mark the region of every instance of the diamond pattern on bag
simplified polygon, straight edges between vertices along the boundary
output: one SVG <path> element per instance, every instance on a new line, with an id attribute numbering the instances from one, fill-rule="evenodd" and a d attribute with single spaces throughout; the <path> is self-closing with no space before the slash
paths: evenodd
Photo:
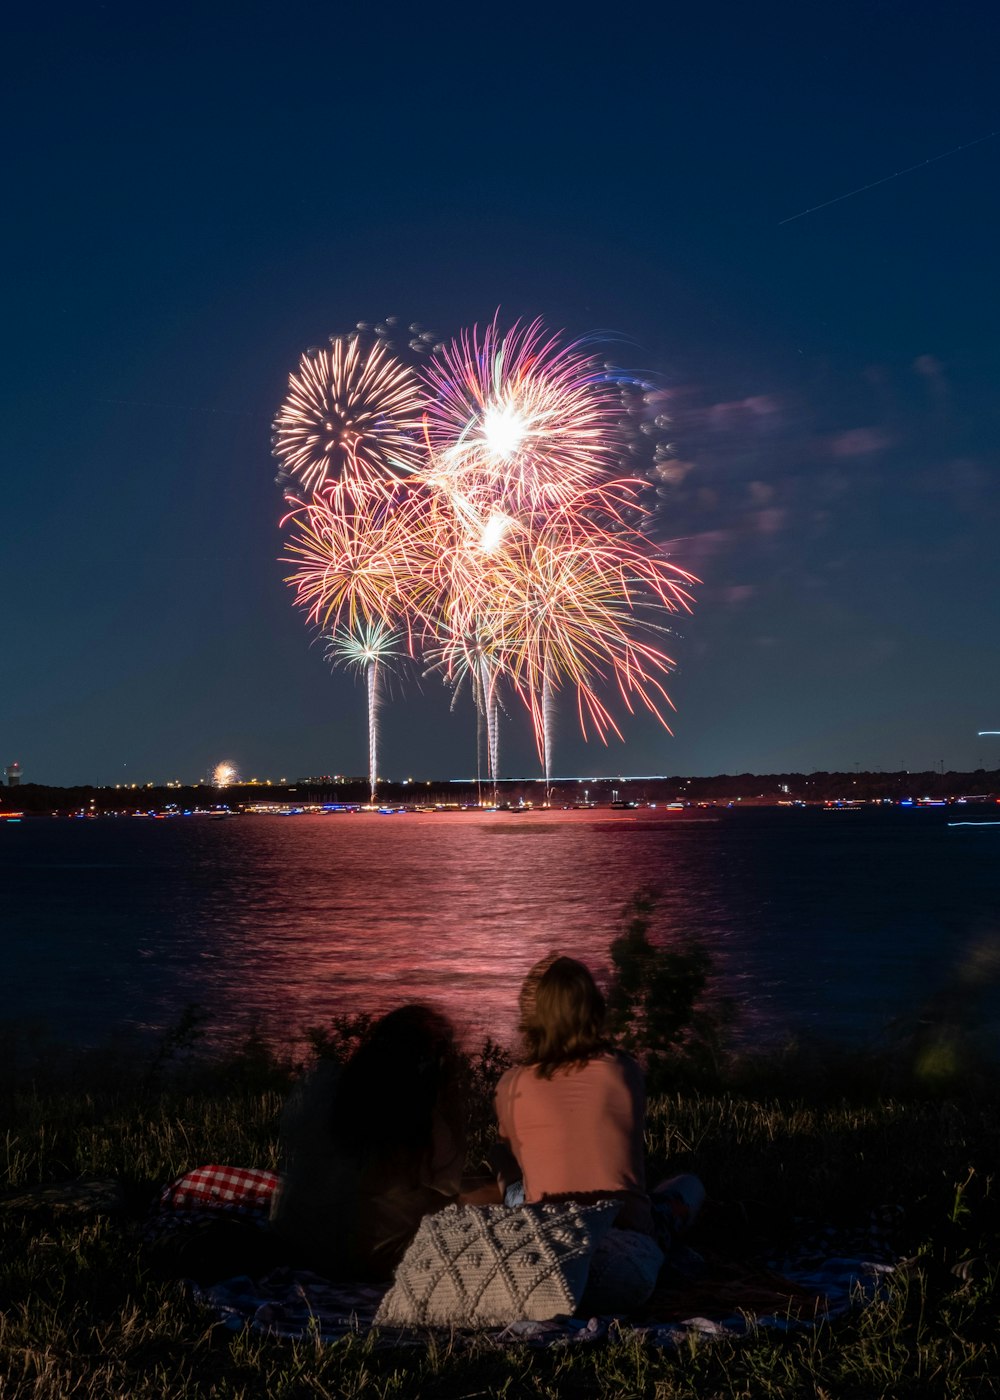
<path id="1" fill-rule="evenodd" d="M 516 1208 L 452 1206 L 425 1218 L 396 1272 L 394 1284 L 384 1298 L 376 1318 L 377 1325 L 415 1325 L 496 1326 L 524 1319 L 543 1320 L 574 1312 L 583 1294 L 595 1248 L 611 1229 L 621 1202 L 609 1201 L 584 1206 L 574 1202 L 527 1205 Z"/>

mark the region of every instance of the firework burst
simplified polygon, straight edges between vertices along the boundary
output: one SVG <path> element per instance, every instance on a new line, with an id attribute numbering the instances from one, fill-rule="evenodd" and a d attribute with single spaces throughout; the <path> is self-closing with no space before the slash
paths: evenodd
<path id="1" fill-rule="evenodd" d="M 550 782 L 557 697 L 574 692 L 581 728 L 603 740 L 622 733 L 607 704 L 607 692 L 615 689 L 629 712 L 643 705 L 667 728 L 665 680 L 675 664 L 662 647 L 668 615 L 690 610 L 693 576 L 669 562 L 649 539 L 648 482 L 619 473 L 632 450 L 619 380 L 581 342 L 567 343 L 535 322 L 502 331 L 496 319 L 482 331 L 473 328 L 447 345 L 437 344 L 419 377 L 394 358 L 383 340 L 363 353 L 358 335 L 332 342 L 332 349 L 305 358 L 277 422 L 276 454 L 303 487 L 302 499 L 289 498 L 288 581 L 309 621 L 328 635 L 330 660 L 359 668 L 369 682 L 369 786 L 375 795 L 380 675 L 398 640 L 457 691 L 468 681 L 485 734 L 489 773 L 497 790 L 501 693 L 517 695 L 530 714 L 546 778 Z"/>
<path id="2" fill-rule="evenodd" d="M 289 376 L 289 390 L 273 424 L 273 450 L 286 474 L 306 490 L 319 490 L 328 484 L 353 494 L 391 490 L 396 480 L 420 466 L 421 405 L 415 373 L 391 354 L 384 342 L 375 339 L 369 346 L 359 332 L 345 337 L 332 337 L 329 349 L 311 349 L 301 356 L 298 372 Z"/>
<path id="3" fill-rule="evenodd" d="M 542 763 L 551 777 L 552 732 L 556 693 L 567 687 L 575 689 L 581 726 L 585 735 L 589 725 L 603 741 L 609 732 L 622 734 L 601 696 L 608 681 L 613 681 L 631 713 L 636 698 L 668 727 L 662 705 L 671 705 L 661 682 L 675 663 L 659 646 L 664 614 L 689 609 L 689 576 L 625 536 L 609 534 L 584 517 L 583 522 L 562 517 L 548 522 L 535 536 L 520 535 L 491 565 L 491 579 L 483 604 L 483 622 L 501 641 L 504 671 L 530 712 Z"/>
<path id="4" fill-rule="evenodd" d="M 451 529 L 442 530 L 434 559 L 436 584 L 434 614 L 440 621 L 434 664 L 450 680 L 480 679 L 473 692 L 483 704 L 505 682 L 529 708 L 547 781 L 551 779 L 553 735 L 557 694 L 567 687 L 575 689 L 582 730 L 592 729 L 601 739 L 622 732 L 600 695 L 613 681 L 630 711 L 636 698 L 668 728 L 663 709 L 671 704 L 661 682 L 674 663 L 658 644 L 664 614 L 690 610 L 693 576 L 671 564 L 623 519 L 626 509 L 637 510 L 633 482 L 611 482 L 580 492 L 550 512 L 519 520 L 493 513 L 485 519 L 452 499 Z M 490 749 L 495 774 L 495 741 Z"/>
<path id="5" fill-rule="evenodd" d="M 336 492 L 324 492 L 306 501 L 293 501 L 284 522 L 292 525 L 284 561 L 294 566 L 285 581 L 295 590 L 295 603 L 305 611 L 308 621 L 324 631 L 335 631 L 343 622 L 352 631 L 360 625 L 380 621 L 389 626 L 413 615 L 427 590 L 430 570 L 426 551 L 433 549 L 434 540 L 423 527 L 419 500 L 407 498 L 400 502 L 373 495 L 363 497 L 347 512 Z"/>
<path id="6" fill-rule="evenodd" d="M 482 496 L 503 498 L 514 512 L 552 508 L 609 472 L 615 463 L 614 430 L 619 401 L 598 360 L 578 343 L 564 344 L 538 321 L 503 332 L 496 319 L 482 331 L 475 327 L 436 353 L 423 375 L 428 395 L 427 430 L 429 446 L 451 490 L 482 509 Z"/>

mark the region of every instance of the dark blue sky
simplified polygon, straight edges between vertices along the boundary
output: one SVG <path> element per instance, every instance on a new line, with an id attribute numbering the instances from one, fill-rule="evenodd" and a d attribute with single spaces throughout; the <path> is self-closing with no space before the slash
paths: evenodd
<path id="1" fill-rule="evenodd" d="M 975 730 L 1000 727 L 997 232 L 1000 222 L 1000 137 L 783 225 L 795 213 L 996 129 L 997 9 L 986 3 L 801 5 L 433 7 L 59 5 L 20 14 L 7 30 L 5 280 L 1 763 L 18 757 L 28 778 L 47 782 L 195 779 L 223 756 L 260 777 L 365 769 L 363 695 L 348 676 L 331 676 L 283 587 L 269 422 L 301 349 L 362 319 L 397 313 L 450 334 L 474 320 L 539 315 L 574 334 L 607 327 L 634 341 L 633 358 L 669 390 L 678 470 L 660 522 L 675 559 L 704 578 L 695 616 L 677 630 L 676 738 L 636 718 L 622 747 L 583 746 L 567 713 L 555 756 L 558 772 L 624 773 L 994 765 L 1000 755 Z M 473 770 L 472 712 L 425 679 L 386 709 L 383 768 L 389 776 L 463 774 Z M 513 709 L 502 738 L 505 773 L 535 771 L 525 719 Z"/>

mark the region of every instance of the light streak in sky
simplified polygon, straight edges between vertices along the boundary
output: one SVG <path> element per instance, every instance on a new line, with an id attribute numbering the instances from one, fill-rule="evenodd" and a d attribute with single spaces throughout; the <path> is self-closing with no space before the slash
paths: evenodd
<path id="1" fill-rule="evenodd" d="M 985 135 L 882 177 L 778 221 L 779 227 L 867 191 L 888 182 L 992 139 L 1000 133 L 996 129 Z"/>
<path id="2" fill-rule="evenodd" d="M 377 789 L 378 765 L 379 715 L 382 696 L 381 689 L 382 671 L 392 665 L 392 659 L 401 655 L 396 647 L 396 635 L 381 619 L 371 623 L 357 622 L 353 628 L 342 628 L 328 637 L 327 658 L 333 665 L 343 665 L 356 670 L 365 677 L 367 692 L 369 748 L 369 777 L 370 799 L 374 804 Z"/>
<path id="3" fill-rule="evenodd" d="M 238 781 L 238 771 L 234 764 L 228 761 L 222 761 L 217 764 L 213 771 L 213 785 L 219 788 L 225 788 Z"/>
<path id="4" fill-rule="evenodd" d="M 273 450 L 289 477 L 306 490 L 318 490 L 327 485 L 353 493 L 390 490 L 394 480 L 420 465 L 421 405 L 415 373 L 391 354 L 384 343 L 376 340 L 369 346 L 359 333 L 332 338 L 329 348 L 307 350 L 301 357 L 298 372 L 289 375 L 289 391 L 273 423 Z"/>

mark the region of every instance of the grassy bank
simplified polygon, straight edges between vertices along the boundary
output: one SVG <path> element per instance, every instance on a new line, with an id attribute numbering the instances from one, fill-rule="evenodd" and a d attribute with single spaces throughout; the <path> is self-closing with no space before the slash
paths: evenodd
<path id="1" fill-rule="evenodd" d="M 680 1355 L 659 1353 L 627 1340 L 591 1349 L 533 1353 L 486 1344 L 384 1352 L 364 1338 L 325 1348 L 228 1334 L 188 1301 L 183 1285 L 156 1279 L 139 1247 L 139 1222 L 159 1183 L 208 1160 L 275 1167 L 280 1100 L 294 1069 L 254 1046 L 225 1065 L 138 1066 L 97 1059 L 0 1082 L 5 1133 L 0 1142 L 0 1189 L 18 1194 L 72 1178 L 115 1179 L 120 1193 L 95 1212 L 41 1198 L 6 1200 L 0 1214 L 0 1394 L 9 1397 L 502 1396 L 958 1396 L 999 1393 L 997 1275 L 1000 1229 L 993 1175 L 1000 1153 L 1000 1108 L 988 1098 L 839 1097 L 828 1079 L 811 1092 L 801 1082 L 782 1090 L 771 1067 L 766 1096 L 744 1077 L 739 1089 L 667 1094 L 651 1101 L 648 1146 L 652 1173 L 694 1168 L 706 1181 L 712 1202 L 701 1236 L 705 1247 L 745 1257 L 795 1236 L 801 1216 L 835 1225 L 860 1224 L 874 1206 L 901 1205 L 896 1242 L 911 1261 L 887 1300 L 846 1321 L 789 1339 L 763 1333 L 739 1343 L 700 1344 Z"/>

